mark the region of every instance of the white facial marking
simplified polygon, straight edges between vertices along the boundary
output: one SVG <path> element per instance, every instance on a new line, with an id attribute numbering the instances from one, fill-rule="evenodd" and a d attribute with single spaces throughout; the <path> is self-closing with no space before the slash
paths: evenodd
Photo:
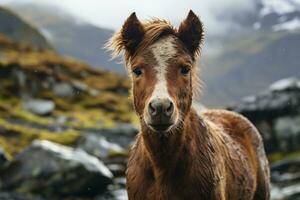
<path id="1" fill-rule="evenodd" d="M 167 85 L 166 75 L 167 73 L 167 62 L 172 58 L 176 56 L 177 52 L 175 44 L 175 40 L 174 36 L 171 36 L 164 38 L 157 42 L 151 46 L 151 50 L 157 62 L 157 66 L 154 66 L 155 69 L 157 74 L 156 75 L 157 81 L 153 91 L 152 96 L 150 99 L 150 101 L 155 98 L 167 98 L 171 99 L 168 92 Z"/>

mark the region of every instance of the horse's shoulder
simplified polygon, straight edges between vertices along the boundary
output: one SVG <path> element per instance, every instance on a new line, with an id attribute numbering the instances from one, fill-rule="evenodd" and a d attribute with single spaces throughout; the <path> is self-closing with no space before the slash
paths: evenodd
<path id="1" fill-rule="evenodd" d="M 238 113 L 226 110 L 218 109 L 209 109 L 200 113 L 200 116 L 202 116 L 204 120 L 209 120 L 212 122 L 220 125 L 228 130 L 229 128 L 234 129 L 242 130 L 251 129 L 256 129 L 252 123 L 245 117 Z"/>
<path id="2" fill-rule="evenodd" d="M 253 144 L 257 147 L 261 145 L 262 141 L 261 137 L 258 131 L 254 125 L 245 117 L 240 114 L 230 111 L 218 109 L 213 109 L 209 110 L 209 109 L 204 111 L 200 114 L 204 120 L 210 121 L 210 122 L 215 124 L 222 128 L 224 132 L 230 136 L 235 140 L 241 142 L 243 142 L 240 140 L 244 140 Z"/>
<path id="3" fill-rule="evenodd" d="M 248 121 L 245 117 L 240 114 L 239 114 L 235 112 L 222 109 L 205 109 L 207 110 L 203 110 L 200 114 L 206 117 L 212 118 L 226 118 L 227 120 L 231 120 L 231 121 L 235 120 L 244 121 L 244 120 Z"/>

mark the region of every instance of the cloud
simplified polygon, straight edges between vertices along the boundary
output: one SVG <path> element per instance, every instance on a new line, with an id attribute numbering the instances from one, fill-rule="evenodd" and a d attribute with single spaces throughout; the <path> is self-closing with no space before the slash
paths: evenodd
<path id="1" fill-rule="evenodd" d="M 129 14 L 135 11 L 140 19 L 148 19 L 152 17 L 157 17 L 166 19 L 179 26 L 180 21 L 184 19 L 190 9 L 191 9 L 200 16 L 205 25 L 207 32 L 213 35 L 220 35 L 227 31 L 235 25 L 231 18 L 232 16 L 236 16 L 251 12 L 255 9 L 255 1 L 251 0 L 228 0 L 224 1 L 220 0 L 182 0 L 178 1 L 168 0 L 160 1 L 162 0 L 127 0 L 129 1 L 121 0 L 84 0 L 43 0 L 42 2 L 57 6 L 66 10 L 72 14 L 84 19 L 95 25 L 111 28 L 115 30 L 120 28 L 122 24 Z M 41 3 L 41 0 L 0 0 L 0 3 L 20 2 L 25 3 Z"/>

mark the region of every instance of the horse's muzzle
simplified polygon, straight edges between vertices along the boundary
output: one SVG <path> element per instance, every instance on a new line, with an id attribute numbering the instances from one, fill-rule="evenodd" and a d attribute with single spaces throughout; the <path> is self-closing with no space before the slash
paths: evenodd
<path id="1" fill-rule="evenodd" d="M 148 104 L 148 114 L 149 118 L 147 124 L 155 131 L 159 131 L 159 132 L 163 131 L 167 131 L 174 123 L 173 115 L 174 113 L 174 106 L 172 101 L 166 98 L 162 99 L 158 98 L 153 100 Z"/>

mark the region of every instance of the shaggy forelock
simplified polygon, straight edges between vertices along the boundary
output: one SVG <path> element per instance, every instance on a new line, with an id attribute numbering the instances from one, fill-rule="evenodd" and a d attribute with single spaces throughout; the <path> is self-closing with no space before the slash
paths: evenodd
<path id="1" fill-rule="evenodd" d="M 124 54 L 125 61 L 127 66 L 130 61 L 140 52 L 154 43 L 161 38 L 167 35 L 176 35 L 177 31 L 168 21 L 164 20 L 156 19 L 151 19 L 153 20 L 145 21 L 143 24 L 145 34 L 141 42 L 138 46 L 137 49 L 133 55 L 131 55 L 127 52 L 125 50 L 122 36 L 121 31 L 116 32 L 111 38 L 105 46 L 108 50 L 112 52 L 112 57 L 114 58 L 121 54 Z"/>

